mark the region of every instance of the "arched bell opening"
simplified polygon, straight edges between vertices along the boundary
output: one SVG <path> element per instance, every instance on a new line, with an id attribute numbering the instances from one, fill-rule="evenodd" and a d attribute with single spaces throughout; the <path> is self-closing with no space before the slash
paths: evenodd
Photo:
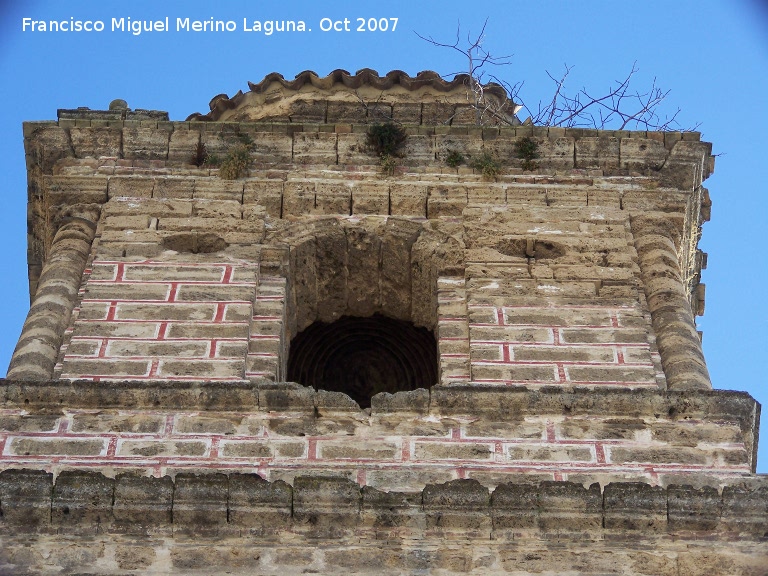
<path id="1" fill-rule="evenodd" d="M 437 383 L 438 375 L 437 345 L 433 332 L 410 322 L 389 318 L 380 314 L 365 318 L 345 316 L 331 323 L 316 321 L 296 336 L 291 343 L 288 364 L 288 379 L 319 390 L 337 391 L 347 394 L 363 408 L 370 407 L 372 397 L 381 392 L 392 393 L 430 387 Z"/>

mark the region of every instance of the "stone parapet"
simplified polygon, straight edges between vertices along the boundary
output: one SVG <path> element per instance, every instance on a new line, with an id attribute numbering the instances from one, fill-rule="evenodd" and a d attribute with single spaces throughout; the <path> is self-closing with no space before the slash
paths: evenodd
<path id="1" fill-rule="evenodd" d="M 125 570 L 162 571 L 202 570 L 206 574 L 222 569 L 235 574 L 276 569 L 292 575 L 311 566 L 312 572 L 324 574 L 348 568 L 360 573 L 386 574 L 418 569 L 422 573 L 513 573 L 556 564 L 561 572 L 601 573 L 620 562 L 628 575 L 722 573 L 758 574 L 768 557 L 764 536 L 768 526 L 768 485 L 764 476 L 728 485 L 719 490 L 680 485 L 661 488 L 633 483 L 585 486 L 568 482 L 506 483 L 490 491 L 474 480 L 458 480 L 410 493 L 381 492 L 335 477 L 297 477 L 291 486 L 280 481 L 271 484 L 254 475 L 178 475 L 175 480 L 126 475 L 109 478 L 89 472 L 62 473 L 55 481 L 51 474 L 32 470 L 7 470 L 0 473 L 0 503 L 4 512 L 0 525 L 0 569 L 33 571 L 44 574 L 98 568 L 102 574 L 123 574 Z"/>

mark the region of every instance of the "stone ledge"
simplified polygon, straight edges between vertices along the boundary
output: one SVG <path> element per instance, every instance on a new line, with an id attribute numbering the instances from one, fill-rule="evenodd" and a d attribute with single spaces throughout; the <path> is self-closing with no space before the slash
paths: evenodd
<path id="1" fill-rule="evenodd" d="M 310 421 L 326 418 L 359 418 L 372 423 L 389 421 L 393 416 L 412 418 L 469 419 L 479 423 L 518 423 L 529 417 L 586 418 L 598 414 L 603 418 L 620 422 L 641 419 L 649 426 L 658 425 L 689 428 L 699 423 L 705 426 L 730 426 L 746 449 L 744 466 L 755 471 L 757 436 L 761 406 L 747 393 L 721 390 L 667 391 L 605 387 L 598 391 L 588 387 L 570 388 L 552 386 L 535 389 L 462 383 L 393 394 L 382 393 L 374 397 L 370 409 L 362 410 L 345 394 L 319 391 L 293 383 L 253 382 L 244 381 L 210 382 L 195 381 L 173 382 L 122 381 L 118 383 L 101 383 L 90 381 L 25 381 L 0 379 L 0 406 L 6 409 L 21 409 L 33 414 L 57 414 L 70 409 L 195 411 L 284 415 Z"/>
<path id="2" fill-rule="evenodd" d="M 406 411 L 425 414 L 481 416 L 492 420 L 503 421 L 528 415 L 618 415 L 630 417 L 648 416 L 657 418 L 714 421 L 723 420 L 739 422 L 743 431 L 754 430 L 759 421 L 760 405 L 748 393 L 728 390 L 666 391 L 602 387 L 599 392 L 589 387 L 548 386 L 532 389 L 521 386 L 496 386 L 463 382 L 395 394 L 382 393 L 373 397 L 371 411 L 372 415 Z M 65 407 L 92 408 L 205 410 L 231 411 L 256 410 L 275 411 L 358 411 L 352 400 L 345 394 L 319 391 L 293 383 L 234 381 L 221 382 L 201 381 L 122 381 L 118 384 L 80 380 L 27 381 L 0 379 L 0 405 L 6 408 L 23 408 L 33 410 L 57 410 Z"/>
<path id="3" fill-rule="evenodd" d="M 0 534 L 173 534 L 179 536 L 211 537 L 297 533 L 311 538 L 328 539 L 385 531 L 389 538 L 443 537 L 450 539 L 534 539 L 561 536 L 606 540 L 638 535 L 671 534 L 680 539 L 764 539 L 768 528 L 768 477 L 761 476 L 727 486 L 720 492 L 712 488 L 697 489 L 687 485 L 672 485 L 665 489 L 640 483 L 611 483 L 602 492 L 596 483 L 587 488 L 571 482 L 543 482 L 536 484 L 501 484 L 492 493 L 475 480 L 455 480 L 444 484 L 428 485 L 419 493 L 384 493 L 338 477 L 296 477 L 293 488 L 281 481 L 270 483 L 252 474 L 177 475 L 175 480 L 126 474 L 111 478 L 84 469 L 63 473 L 55 480 L 49 472 L 30 470 L 6 470 L 0 473 Z"/>

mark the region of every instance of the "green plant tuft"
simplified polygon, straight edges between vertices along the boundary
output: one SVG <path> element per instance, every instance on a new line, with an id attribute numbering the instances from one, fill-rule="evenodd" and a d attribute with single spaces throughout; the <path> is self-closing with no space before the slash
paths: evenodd
<path id="1" fill-rule="evenodd" d="M 487 152 L 485 152 L 472 160 L 471 167 L 475 170 L 481 173 L 485 180 L 495 180 L 500 173 L 502 168 L 501 164 L 495 156 Z"/>
<path id="2" fill-rule="evenodd" d="M 391 155 L 385 154 L 380 157 L 380 162 L 381 174 L 385 176 L 390 176 L 394 175 L 395 169 L 397 165 L 396 158 Z"/>
<path id="3" fill-rule="evenodd" d="M 401 157 L 400 151 L 406 140 L 407 135 L 404 129 L 400 126 L 392 122 L 388 122 L 383 124 L 374 124 L 368 129 L 367 136 L 367 144 L 378 156 L 382 158 L 386 156 L 395 157 Z"/>
<path id="4" fill-rule="evenodd" d="M 522 159 L 522 165 L 523 170 L 530 171 L 538 169 L 538 165 L 535 161 L 539 156 L 538 149 L 540 144 L 527 135 L 515 143 L 515 150 L 517 157 Z"/>
<path id="5" fill-rule="evenodd" d="M 200 167 L 208 163 L 209 157 L 206 146 L 203 142 L 199 141 L 197 144 L 195 151 L 191 158 L 191 163 L 198 167 Z"/>
<path id="6" fill-rule="evenodd" d="M 238 138 L 240 142 L 230 148 L 224 158 L 220 160 L 215 159 L 219 167 L 219 178 L 226 180 L 235 180 L 240 178 L 245 175 L 251 163 L 250 153 L 254 145 L 252 139 L 246 134 L 239 134 Z M 209 156 L 208 163 L 213 164 Z"/>
<path id="7" fill-rule="evenodd" d="M 447 155 L 445 159 L 445 163 L 450 167 L 455 168 L 464 163 L 465 159 L 463 155 L 459 152 L 455 150 L 449 150 Z"/>

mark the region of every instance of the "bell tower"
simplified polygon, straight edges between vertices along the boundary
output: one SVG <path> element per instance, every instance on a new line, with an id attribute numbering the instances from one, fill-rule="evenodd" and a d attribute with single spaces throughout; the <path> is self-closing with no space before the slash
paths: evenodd
<path id="1" fill-rule="evenodd" d="M 480 125 L 467 97 L 464 76 L 446 82 L 436 74 L 337 70 L 324 78 L 308 71 L 289 81 L 273 73 L 244 93 L 215 96 L 207 113 L 172 122 L 164 112 L 131 109 L 121 100 L 104 110 L 58 110 L 58 121 L 24 123 L 28 167 L 30 312 L 0 391 L 0 570 L 52 573 L 97 569 L 102 573 L 399 573 L 762 574 L 768 561 L 768 482 L 754 473 L 760 406 L 747 394 L 712 389 L 694 317 L 704 312 L 703 253 L 696 247 L 711 204 L 703 183 L 715 166 L 710 146 L 697 133 L 609 131 L 521 126 L 501 86 L 486 86 L 489 105 Z"/>

